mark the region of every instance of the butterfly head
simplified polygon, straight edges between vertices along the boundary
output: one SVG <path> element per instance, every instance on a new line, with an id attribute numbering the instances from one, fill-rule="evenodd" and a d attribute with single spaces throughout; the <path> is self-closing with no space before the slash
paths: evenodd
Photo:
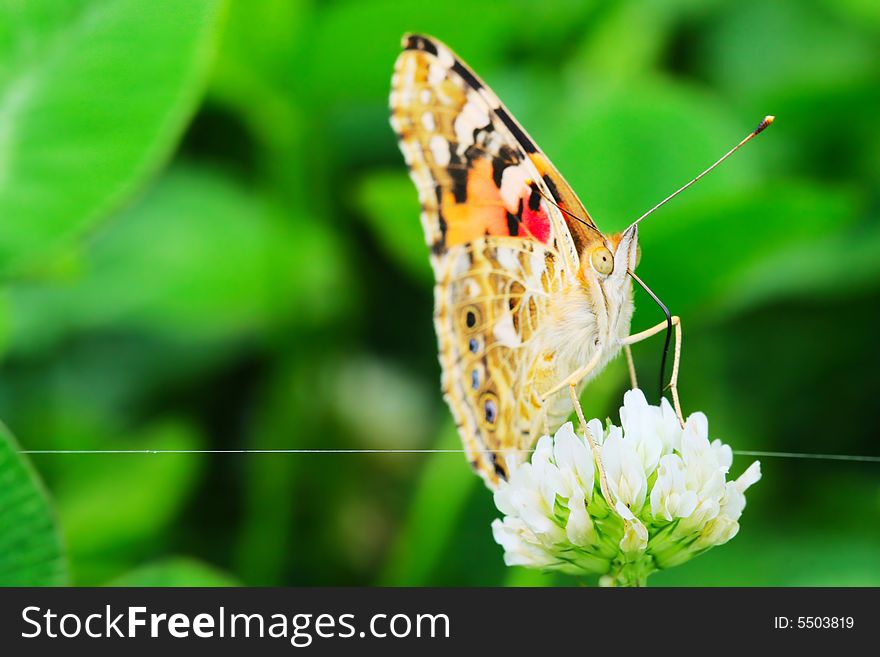
<path id="1" fill-rule="evenodd" d="M 635 270 L 639 258 L 638 231 L 637 226 L 631 226 L 622 232 L 609 235 L 595 233 L 595 238 L 582 250 L 580 258 L 581 280 L 587 293 L 594 299 L 595 307 L 606 308 L 608 312 L 608 320 L 611 326 L 616 326 L 622 321 L 628 324 L 632 309 L 632 281 L 626 272 Z"/>
<path id="2" fill-rule="evenodd" d="M 640 252 L 638 241 L 638 227 L 634 225 L 619 233 L 607 235 L 597 233 L 597 237 L 584 249 L 581 255 L 581 273 L 585 281 L 601 283 L 602 287 L 626 285 L 627 280 L 627 271 L 634 271 L 638 263 Z"/>

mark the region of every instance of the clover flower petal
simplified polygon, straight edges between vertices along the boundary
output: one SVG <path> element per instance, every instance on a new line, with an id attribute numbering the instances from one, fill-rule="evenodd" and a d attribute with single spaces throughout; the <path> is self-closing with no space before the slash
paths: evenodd
<path id="1" fill-rule="evenodd" d="M 597 574 L 601 585 L 642 584 L 649 573 L 682 563 L 707 549 L 725 543 L 738 534 L 747 489 L 761 478 L 759 462 L 754 462 L 735 481 L 727 478 L 734 457 L 730 446 L 718 440 L 710 440 L 708 420 L 702 412 L 689 415 L 683 429 L 666 399 L 658 406 L 649 405 L 640 390 L 627 392 L 620 412 L 621 426 L 603 426 L 597 418 L 587 422 L 587 430 L 599 449 L 611 499 L 604 497 L 590 446 L 583 435 L 576 433 L 571 423 L 564 424 L 553 437 L 543 435 L 530 459 L 511 467 L 510 477 L 495 490 L 495 504 L 505 517 L 492 522 L 493 537 L 504 550 L 505 563 L 577 574 Z"/>
<path id="2" fill-rule="evenodd" d="M 577 491 L 592 490 L 595 477 L 595 468 L 590 450 L 586 443 L 574 433 L 572 422 L 563 425 L 556 434 L 554 441 L 553 457 L 562 478 L 562 485 L 559 489 L 559 493 L 564 497 L 569 497 Z"/>
<path id="3" fill-rule="evenodd" d="M 650 498 L 652 514 L 656 517 L 661 517 L 668 521 L 678 518 L 685 518 L 691 515 L 697 506 L 698 500 L 696 492 L 687 489 L 685 465 L 680 456 L 676 454 L 667 454 L 660 459 L 657 471 L 658 475 L 651 492 Z"/>
<path id="4" fill-rule="evenodd" d="M 632 441 L 624 441 L 621 431 L 612 431 L 602 446 L 601 451 L 602 459 L 606 469 L 606 475 L 610 491 L 614 499 L 621 502 L 631 509 L 638 509 L 643 505 L 647 492 L 647 480 L 641 460 Z"/>

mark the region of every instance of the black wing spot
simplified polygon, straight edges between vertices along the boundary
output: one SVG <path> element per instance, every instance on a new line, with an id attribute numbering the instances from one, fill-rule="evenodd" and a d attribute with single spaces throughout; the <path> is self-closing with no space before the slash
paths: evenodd
<path id="1" fill-rule="evenodd" d="M 460 204 L 465 203 L 467 199 L 467 182 L 468 174 L 466 169 L 454 168 L 449 168 L 449 174 L 452 181 L 452 190 L 455 201 Z"/>
<path id="2" fill-rule="evenodd" d="M 495 157 L 492 162 L 493 173 L 492 171 L 493 180 L 497 188 L 501 188 L 503 173 L 508 164 L 500 157 Z"/>
<path id="3" fill-rule="evenodd" d="M 506 215 L 508 231 L 511 236 L 518 236 L 519 232 L 519 224 L 520 220 L 519 217 L 507 211 Z"/>
<path id="4" fill-rule="evenodd" d="M 493 158 L 493 180 L 498 188 L 501 188 L 503 173 L 508 166 L 513 166 L 521 162 L 522 158 L 518 152 L 506 145 L 502 145 L 498 150 L 497 156 Z"/>
<path id="5" fill-rule="evenodd" d="M 482 128 L 478 128 L 473 131 L 472 139 L 474 143 L 464 151 L 464 159 L 468 162 L 472 162 L 483 157 L 484 155 L 484 149 L 479 145 L 478 140 L 480 133 L 481 135 Z"/>
<path id="6" fill-rule="evenodd" d="M 499 157 L 500 157 L 508 161 L 508 164 L 518 164 L 524 159 L 524 155 L 521 152 L 510 147 L 505 144 L 499 148 Z"/>
<path id="7" fill-rule="evenodd" d="M 452 190 L 455 201 L 460 204 L 466 202 L 467 198 L 467 184 L 469 165 L 465 166 L 465 162 L 463 162 L 454 149 L 450 149 L 451 153 L 450 164 L 448 168 L 448 172 L 452 182 Z"/>
<path id="8" fill-rule="evenodd" d="M 494 470 L 497 476 L 502 479 L 507 479 L 507 473 L 505 469 L 501 464 L 499 460 L 497 455 L 493 451 L 490 456 Z"/>
<path id="9" fill-rule="evenodd" d="M 435 185 L 435 193 L 437 201 L 437 213 L 438 225 L 441 235 L 437 242 L 432 247 L 432 251 L 436 254 L 444 253 L 447 231 L 447 223 L 441 211 L 442 205 L 442 189 L 440 185 Z"/>
<path id="10" fill-rule="evenodd" d="M 459 311 L 458 320 L 460 323 L 461 330 L 466 331 L 471 334 L 482 325 L 482 314 L 479 308 L 473 304 L 464 308 Z"/>
<path id="11" fill-rule="evenodd" d="M 544 175 L 543 179 L 551 194 L 557 202 L 560 201 L 559 191 L 555 183 L 549 175 Z"/>
<path id="12" fill-rule="evenodd" d="M 523 131 L 503 108 L 499 108 L 495 110 L 496 114 L 516 138 L 526 151 L 530 153 L 537 153 L 537 148 L 533 142 L 529 139 Z"/>
<path id="13" fill-rule="evenodd" d="M 466 81 L 469 86 L 476 90 L 480 90 L 483 86 L 480 82 L 460 61 L 456 60 L 453 65 L 452 70 L 456 72 L 460 77 Z"/>
<path id="14" fill-rule="evenodd" d="M 427 52 L 436 56 L 438 53 L 437 49 L 434 43 L 422 36 L 418 35 L 410 35 L 408 38 L 405 49 L 412 50 L 421 50 Z"/>
<path id="15" fill-rule="evenodd" d="M 532 182 L 531 189 L 531 193 L 528 200 L 528 206 L 530 210 L 534 212 L 538 210 L 540 203 L 541 197 L 538 189 L 536 184 Z"/>

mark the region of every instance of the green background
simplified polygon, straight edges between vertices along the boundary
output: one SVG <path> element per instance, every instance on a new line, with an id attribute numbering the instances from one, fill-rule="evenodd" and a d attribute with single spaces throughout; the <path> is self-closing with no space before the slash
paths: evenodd
<path id="1" fill-rule="evenodd" d="M 506 568 L 491 535 L 492 499 L 460 455 L 205 455 L 16 455 L 16 449 L 287 449 L 456 448 L 459 442 L 441 397 L 431 314 L 431 276 L 418 218 L 418 204 L 386 116 L 391 71 L 404 31 L 425 31 L 448 43 L 491 85 L 574 186 L 603 231 L 618 230 L 725 152 L 769 113 L 778 121 L 737 156 L 643 224 L 640 274 L 684 322 L 684 347 L 680 391 L 685 412 L 706 411 L 711 433 L 739 449 L 878 455 L 876 379 L 880 368 L 880 5 L 873 0 L 600 2 L 343 1 L 79 0 L 32 2 L 0 0 L 0 414 L 9 431 L 0 430 L 0 584 L 491 585 L 577 584 L 578 580 Z M 880 585 L 880 464 L 765 458 L 736 539 L 682 567 L 651 576 L 652 585 Z M 615 417 L 627 378 L 620 358 L 583 395 L 587 416 Z M 659 337 L 634 349 L 639 372 L 652 401 L 662 345 Z M 658 309 L 639 291 L 634 330 L 662 320 Z M 734 475 L 752 459 L 736 457 Z"/>

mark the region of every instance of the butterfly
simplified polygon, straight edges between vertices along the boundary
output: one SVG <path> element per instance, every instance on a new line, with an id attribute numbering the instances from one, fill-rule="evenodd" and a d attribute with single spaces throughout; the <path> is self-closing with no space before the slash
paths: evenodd
<path id="1" fill-rule="evenodd" d="M 607 234 L 600 231 L 571 187 L 492 91 L 446 45 L 428 36 L 407 34 L 394 69 L 390 98 L 391 122 L 420 199 L 422 224 L 436 281 L 434 322 L 438 340 L 443 392 L 461 436 L 469 461 L 491 488 L 522 460 L 539 436 L 552 432 L 569 416 L 583 386 L 625 347 L 676 323 L 677 348 L 680 343 L 680 323 L 667 314 L 668 322 L 631 336 L 634 272 L 638 259 L 638 220 L 621 233 Z M 675 385 L 678 368 L 678 348 L 671 386 L 677 414 L 681 416 Z"/>

